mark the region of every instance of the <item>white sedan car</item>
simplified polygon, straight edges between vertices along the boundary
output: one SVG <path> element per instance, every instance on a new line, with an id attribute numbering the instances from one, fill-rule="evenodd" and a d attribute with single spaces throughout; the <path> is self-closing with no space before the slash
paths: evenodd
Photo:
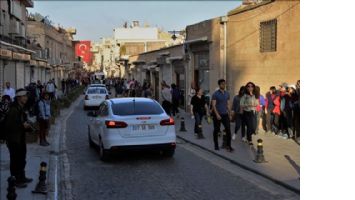
<path id="1" fill-rule="evenodd" d="M 89 108 L 98 108 L 102 102 L 109 98 L 109 93 L 106 88 L 100 87 L 90 87 L 85 93 L 84 106 L 84 110 L 86 110 Z"/>
<path id="2" fill-rule="evenodd" d="M 90 146 L 94 147 L 98 146 L 100 150 L 100 157 L 102 161 L 107 160 L 111 151 L 116 151 L 121 152 L 125 150 L 158 150 L 164 154 L 165 156 L 172 157 L 174 154 L 176 146 L 176 136 L 174 122 L 173 118 L 167 115 L 159 103 L 154 100 L 146 98 L 117 98 L 104 101 L 100 106 L 98 111 L 89 112 L 90 119 L 88 127 L 88 137 Z"/>

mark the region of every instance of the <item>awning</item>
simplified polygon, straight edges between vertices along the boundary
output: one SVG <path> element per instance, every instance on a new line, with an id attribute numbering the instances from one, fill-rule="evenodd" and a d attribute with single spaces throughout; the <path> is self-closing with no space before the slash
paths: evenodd
<path id="1" fill-rule="evenodd" d="M 203 37 L 196 39 L 185 41 L 184 44 L 189 44 L 201 42 L 207 42 L 208 40 L 207 36 Z"/>
<path id="2" fill-rule="evenodd" d="M 159 65 L 149 65 L 148 68 L 149 70 L 154 69 Z"/>
<path id="3" fill-rule="evenodd" d="M 183 56 L 174 56 L 176 57 L 172 57 L 166 58 L 170 61 L 175 60 L 182 60 L 183 58 Z"/>
<path id="4" fill-rule="evenodd" d="M 2 41 L 0 41 L 0 44 L 3 45 L 18 49 L 31 53 L 36 53 L 36 52 L 25 48 L 17 45 L 12 44 Z"/>
<path id="5" fill-rule="evenodd" d="M 162 56 L 166 56 L 170 55 L 170 52 L 166 51 L 166 52 L 159 53 L 158 55 Z"/>

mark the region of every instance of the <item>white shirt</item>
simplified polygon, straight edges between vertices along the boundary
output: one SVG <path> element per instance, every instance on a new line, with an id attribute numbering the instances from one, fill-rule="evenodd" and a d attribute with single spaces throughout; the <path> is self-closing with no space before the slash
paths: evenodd
<path id="1" fill-rule="evenodd" d="M 55 90 L 54 84 L 52 83 L 48 83 L 46 87 L 46 91 L 49 92 L 54 92 Z"/>
<path id="2" fill-rule="evenodd" d="M 14 89 L 10 87 L 9 89 L 7 88 L 4 89 L 4 95 L 9 95 L 12 101 L 14 101 L 15 94 L 15 90 Z"/>

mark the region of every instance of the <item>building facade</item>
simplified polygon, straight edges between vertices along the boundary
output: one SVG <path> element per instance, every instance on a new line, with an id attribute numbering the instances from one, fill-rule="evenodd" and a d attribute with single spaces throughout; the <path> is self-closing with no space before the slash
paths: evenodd
<path id="1" fill-rule="evenodd" d="M 28 48 L 28 45 L 26 28 L 27 20 L 27 7 L 33 7 L 33 0 L 11 0 L 9 1 L 0 1 L 0 71 L 0 93 L 1 95 L 6 81 L 10 82 L 11 86 L 16 89 L 22 88 L 30 81 L 28 76 L 24 74 L 30 72 L 30 66 L 31 54 L 36 53 Z"/>
<path id="2" fill-rule="evenodd" d="M 228 13 L 227 30 L 227 65 L 228 69 L 227 76 L 228 88 L 236 94 L 240 86 L 245 85 L 248 81 L 252 81 L 261 87 L 262 94 L 264 94 L 269 90 L 270 86 L 277 86 L 283 82 L 295 84 L 300 78 L 300 0 L 290 1 L 275 0 L 271 1 L 247 2 Z"/>
<path id="3" fill-rule="evenodd" d="M 145 81 L 149 82 L 152 86 L 155 99 L 159 101 L 161 98 L 160 90 L 161 92 L 161 82 L 164 81 L 169 85 L 175 83 L 179 88 L 182 92 L 183 96 L 185 96 L 186 86 L 186 82 L 185 77 L 187 76 L 185 68 L 186 64 L 186 60 L 184 60 L 184 47 L 181 43 L 180 45 L 171 46 L 148 52 L 142 53 L 138 55 L 130 56 L 128 64 L 131 78 L 136 80 L 142 83 Z M 181 101 L 181 107 L 185 107 L 185 101 Z"/>
<path id="4" fill-rule="evenodd" d="M 39 54 L 41 58 L 47 61 L 46 71 L 45 79 L 41 81 L 47 81 L 54 78 L 56 85 L 59 86 L 60 82 L 63 78 L 67 78 L 69 73 L 73 68 L 78 60 L 75 55 L 75 51 L 73 43 L 73 37 L 76 33 L 76 30 L 72 28 L 66 30 L 61 27 L 56 27 L 48 23 L 47 23 L 45 19 L 37 19 L 33 17 L 29 16 L 27 24 L 28 37 L 29 37 L 31 41 L 36 43 L 43 49 Z"/>

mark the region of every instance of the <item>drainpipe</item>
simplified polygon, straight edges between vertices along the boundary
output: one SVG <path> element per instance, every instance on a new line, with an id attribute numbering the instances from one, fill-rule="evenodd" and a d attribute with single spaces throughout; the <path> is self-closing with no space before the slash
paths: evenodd
<path id="1" fill-rule="evenodd" d="M 222 16 L 221 18 L 221 22 L 223 25 L 224 36 L 224 40 L 222 41 L 224 41 L 223 56 L 223 79 L 227 79 L 226 75 L 227 73 L 227 62 L 226 64 L 227 60 L 227 25 L 228 17 L 226 16 Z"/>

